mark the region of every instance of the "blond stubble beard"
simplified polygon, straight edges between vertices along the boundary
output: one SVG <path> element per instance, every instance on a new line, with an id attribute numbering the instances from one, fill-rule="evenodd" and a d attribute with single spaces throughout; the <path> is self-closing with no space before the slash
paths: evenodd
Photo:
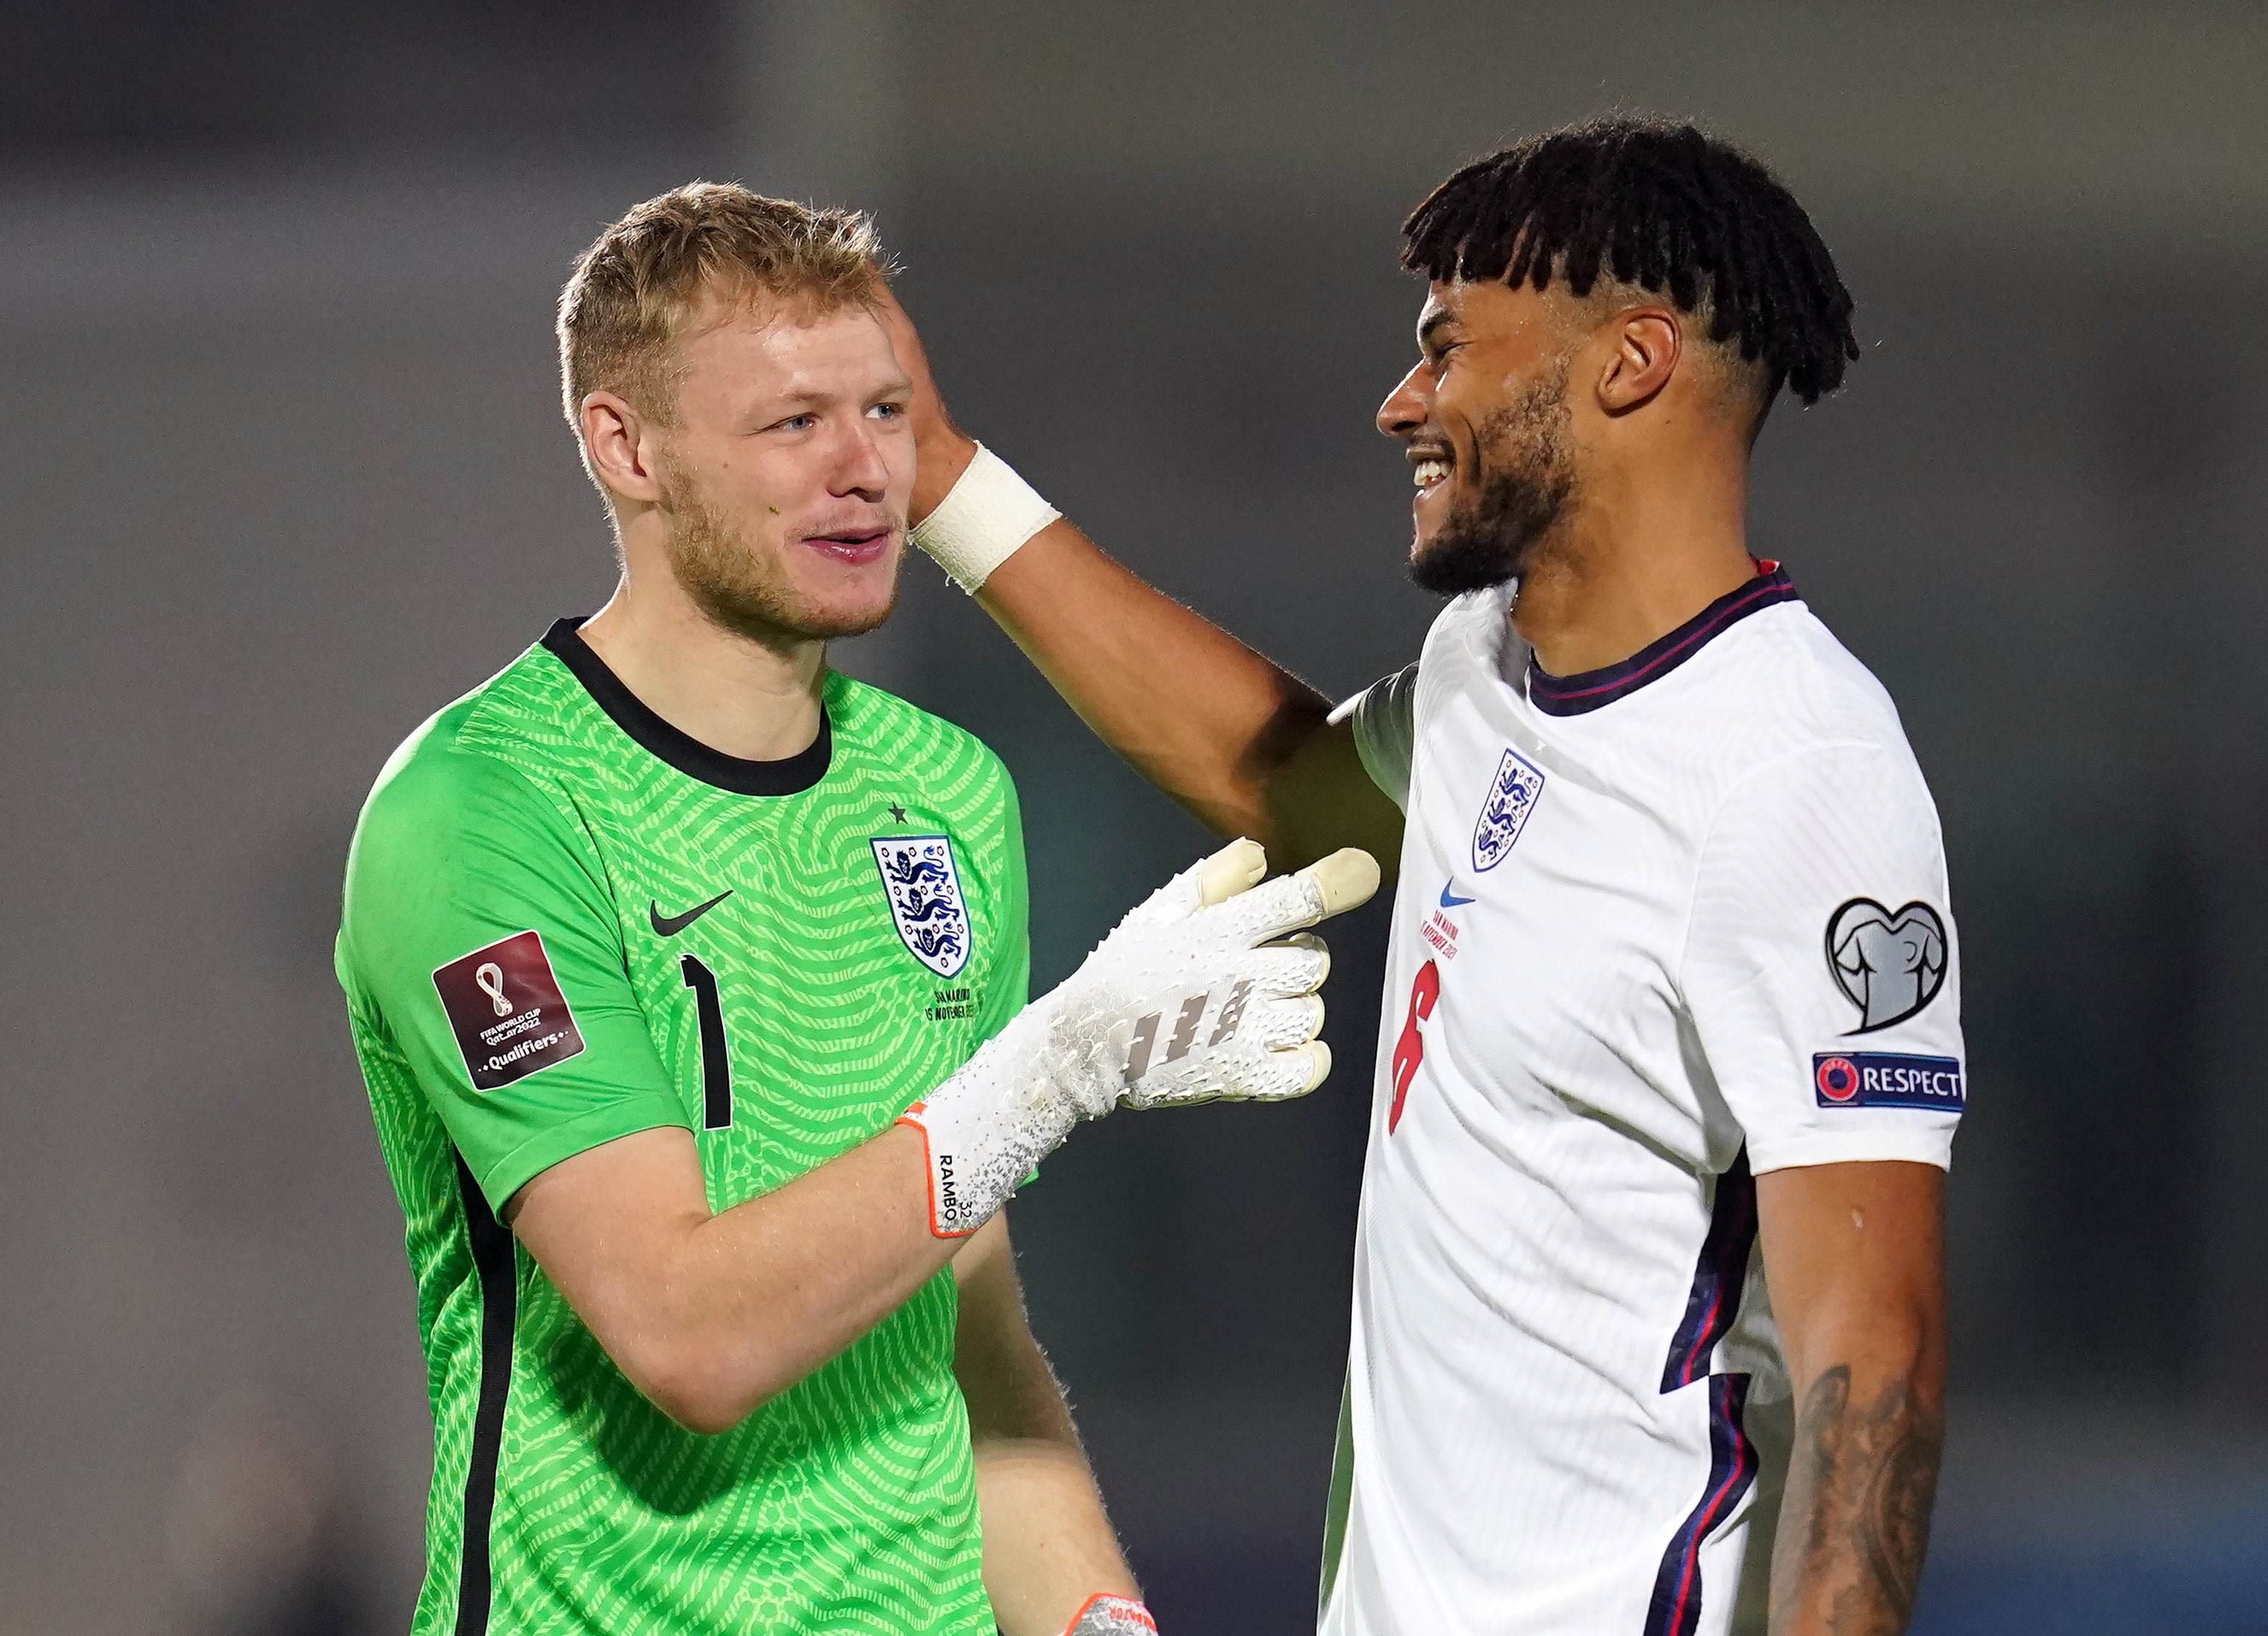
<path id="1" fill-rule="evenodd" d="M 873 615 L 852 617 L 822 613 L 800 597 L 773 555 L 750 542 L 733 522 L 711 505 L 691 474 L 664 461 L 658 467 L 667 523 L 666 553 L 673 577 L 705 615 L 722 629 L 762 643 L 782 637 L 828 640 L 865 634 L 886 622 L 895 606 L 896 586 L 894 580 L 889 600 Z"/>

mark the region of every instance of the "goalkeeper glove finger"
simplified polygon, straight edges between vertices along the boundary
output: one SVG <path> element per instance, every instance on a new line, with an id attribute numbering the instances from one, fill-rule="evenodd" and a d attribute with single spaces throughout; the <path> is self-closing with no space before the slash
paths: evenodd
<path id="1" fill-rule="evenodd" d="M 1064 984 L 1026 1009 L 949 1079 L 900 1117 L 923 1132 L 927 1150 L 932 1233 L 947 1237 L 974 1233 L 1079 1119 L 1101 1116 L 1127 1094 L 1130 1106 L 1149 1107 L 1230 1098 L 1276 1101 L 1313 1089 L 1329 1071 L 1329 1052 L 1317 1040 L 1322 1002 L 1312 997 L 1329 965 L 1318 939 L 1275 945 L 1270 940 L 1366 901 L 1378 885 L 1378 867 L 1368 855 L 1349 848 L 1296 874 L 1261 885 L 1265 853 L 1242 840 L 1180 873 L 1130 914 Z"/>

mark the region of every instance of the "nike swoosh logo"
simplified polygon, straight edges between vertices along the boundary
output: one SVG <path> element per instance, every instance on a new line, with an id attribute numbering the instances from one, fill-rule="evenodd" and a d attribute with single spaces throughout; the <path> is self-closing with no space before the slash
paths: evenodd
<path id="1" fill-rule="evenodd" d="M 1453 882 L 1445 882 L 1439 899 L 1440 908 L 1446 910 L 1472 903 L 1476 898 L 1453 895 Z"/>
<path id="2" fill-rule="evenodd" d="M 650 919 L 653 931 L 659 936 L 666 938 L 672 937 L 683 931 L 698 918 L 733 895 L 733 889 L 729 889 L 679 915 L 665 917 L 660 911 L 657 902 L 650 900 Z"/>

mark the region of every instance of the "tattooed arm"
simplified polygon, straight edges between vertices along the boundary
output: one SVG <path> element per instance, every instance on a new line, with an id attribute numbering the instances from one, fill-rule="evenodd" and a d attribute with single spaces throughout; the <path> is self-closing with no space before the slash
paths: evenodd
<path id="1" fill-rule="evenodd" d="M 1795 1434 L 1772 1569 L 1771 1636 L 1898 1636 L 1906 1630 L 1924 1559 L 1943 1435 L 1944 1328 L 1941 1170 L 1922 1163 L 1869 1162 L 1781 1169 L 1757 1177 L 1760 1234 L 1773 1302 L 1797 1396 Z"/>

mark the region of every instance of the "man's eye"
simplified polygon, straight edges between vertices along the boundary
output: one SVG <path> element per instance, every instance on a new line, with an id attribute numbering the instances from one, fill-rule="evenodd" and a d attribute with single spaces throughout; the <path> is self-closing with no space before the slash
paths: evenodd
<path id="1" fill-rule="evenodd" d="M 883 419 L 889 419 L 902 416 L 907 412 L 905 404 L 887 402 L 872 406 L 869 414 Z"/>
<path id="2" fill-rule="evenodd" d="M 777 424 L 777 429 L 796 431 L 807 429 L 816 424 L 816 416 L 806 414 L 788 417 Z"/>

